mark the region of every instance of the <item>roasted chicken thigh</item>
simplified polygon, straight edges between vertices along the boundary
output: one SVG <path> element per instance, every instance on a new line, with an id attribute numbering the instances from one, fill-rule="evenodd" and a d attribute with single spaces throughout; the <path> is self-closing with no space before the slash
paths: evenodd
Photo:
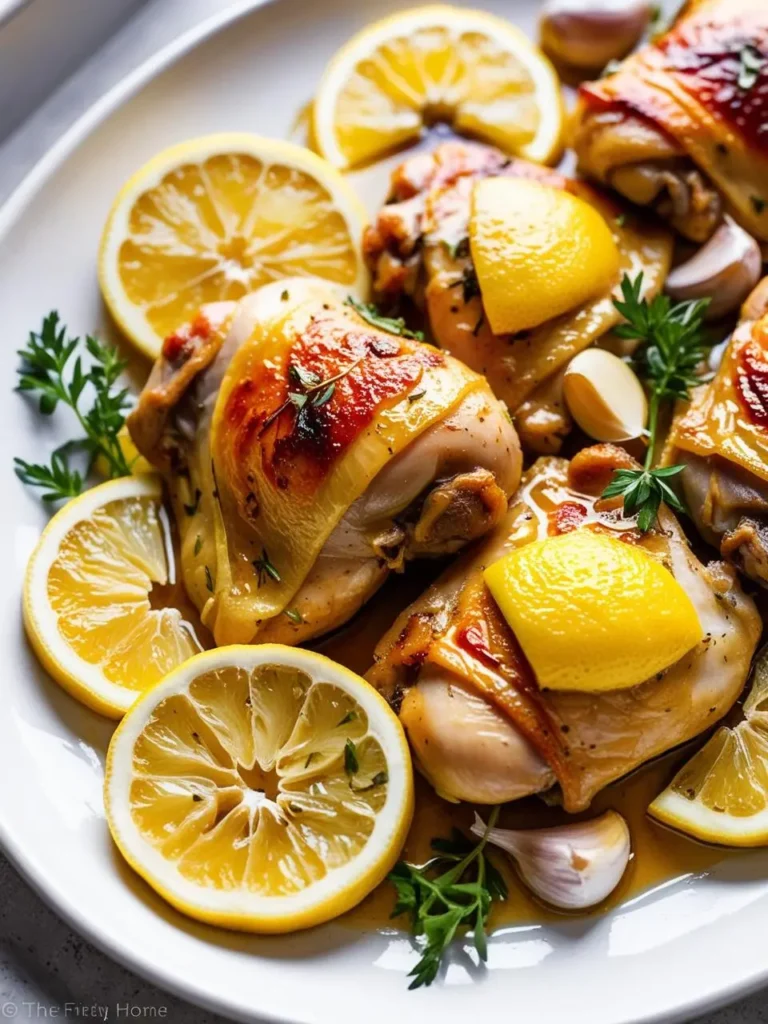
<path id="1" fill-rule="evenodd" d="M 434 338 L 439 345 L 487 378 L 496 395 L 505 402 L 513 415 L 524 446 L 536 452 L 556 452 L 572 424 L 562 399 L 562 373 L 571 358 L 609 331 L 621 319 L 608 293 L 518 335 L 495 336 L 487 321 L 470 251 L 469 226 L 472 191 L 477 179 L 492 177 L 525 178 L 573 193 L 597 208 L 611 227 L 618 246 L 621 273 L 644 274 L 644 295 L 653 297 L 661 288 L 671 259 L 671 241 L 665 229 L 620 216 L 622 210 L 595 189 L 548 168 L 507 157 L 492 147 L 466 142 L 445 142 L 433 152 L 408 158 L 393 174 L 389 200 L 365 235 L 364 253 L 374 275 L 374 287 L 383 301 L 393 302 L 406 295 L 425 308 Z"/>
<path id="2" fill-rule="evenodd" d="M 582 450 L 570 463 L 558 458 L 540 458 L 526 475 L 507 518 L 480 545 L 464 555 L 400 616 L 379 644 L 369 678 L 398 711 L 422 771 L 446 798 L 494 804 L 558 787 L 565 809 L 574 812 L 586 808 L 597 791 L 646 761 L 709 728 L 730 709 L 743 688 L 762 626 L 752 600 L 743 593 L 733 569 L 719 562 L 705 566 L 694 556 L 676 519 L 662 508 L 658 527 L 643 535 L 612 503 L 598 498 L 615 469 L 633 464 L 624 451 L 605 445 Z M 483 570 L 506 554 L 541 538 L 560 536 L 574 530 L 600 531 L 629 545 L 638 545 L 670 571 L 692 602 L 701 625 L 702 639 L 685 656 L 649 680 L 628 689 L 586 692 L 541 689 L 516 638 L 484 583 Z"/>
<path id="3" fill-rule="evenodd" d="M 401 570 L 409 558 L 450 554 L 488 531 L 503 517 L 520 476 L 521 456 L 514 427 L 483 379 L 452 358 L 420 342 L 404 329 L 401 336 L 381 330 L 319 282 L 289 281 L 270 285 L 239 302 L 203 307 L 197 319 L 168 338 L 128 425 L 138 449 L 166 475 L 180 534 L 184 585 L 218 644 L 257 639 L 297 643 L 341 625 L 370 597 L 392 570 Z"/>

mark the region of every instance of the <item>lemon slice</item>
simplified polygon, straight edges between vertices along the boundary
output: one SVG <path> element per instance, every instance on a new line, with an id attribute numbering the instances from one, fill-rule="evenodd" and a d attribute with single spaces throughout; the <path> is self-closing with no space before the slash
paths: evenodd
<path id="1" fill-rule="evenodd" d="M 191 140 L 161 152 L 136 172 L 119 193 L 108 216 L 101 242 L 98 271 L 103 296 L 115 320 L 131 341 L 150 358 L 158 357 L 161 340 L 193 317 L 202 304 L 220 300 L 236 300 L 261 285 L 290 276 L 321 277 L 363 298 L 368 292 L 368 276 L 359 249 L 367 214 L 352 190 L 331 166 L 301 146 L 244 133 L 229 133 Z"/>
<path id="2" fill-rule="evenodd" d="M 554 163 L 562 151 L 563 107 L 559 81 L 552 65 L 514 25 L 500 18 L 479 11 L 436 5 L 396 14 L 358 33 L 333 57 L 321 81 L 313 108 L 313 139 L 320 153 L 338 168 L 358 167 L 419 138 L 425 126 L 438 121 L 450 122 L 457 132 L 472 135 L 499 146 L 502 150 L 534 161 Z"/>
<path id="3" fill-rule="evenodd" d="M 46 670 L 70 693 L 91 708 L 110 717 L 120 717 L 140 693 L 201 648 L 191 626 L 184 621 L 178 608 L 152 606 L 150 598 L 154 585 L 174 584 L 174 566 L 159 477 L 123 477 L 100 485 L 64 506 L 47 525 L 27 567 L 23 599 L 24 621 L 31 644 Z"/>
<path id="4" fill-rule="evenodd" d="M 382 697 L 361 678 L 318 653 L 276 645 L 222 647 L 197 656 L 173 672 L 133 707 L 113 735 L 107 758 L 105 789 L 106 814 L 114 840 L 131 866 L 173 906 L 192 917 L 226 927 L 259 932 L 283 932 L 319 924 L 349 910 L 382 881 L 397 859 L 413 814 L 413 784 L 410 757 L 402 726 Z"/>
<path id="5" fill-rule="evenodd" d="M 737 847 L 748 847 L 768 844 L 768 647 L 764 647 L 756 659 L 751 690 L 744 706 L 744 720 L 734 727 L 721 727 L 698 753 L 680 770 L 667 788 L 653 802 L 647 810 L 652 817 L 699 840 Z"/>

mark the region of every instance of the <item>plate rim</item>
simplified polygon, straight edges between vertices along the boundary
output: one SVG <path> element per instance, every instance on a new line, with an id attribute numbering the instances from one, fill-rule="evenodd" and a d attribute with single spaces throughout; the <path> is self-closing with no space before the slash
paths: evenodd
<path id="1" fill-rule="evenodd" d="M 0 243 L 8 235 L 38 193 L 73 152 L 110 116 L 152 80 L 200 45 L 258 9 L 277 4 L 281 0 L 232 0 L 224 8 L 205 18 L 153 53 L 90 105 L 62 134 L 24 176 L 0 207 Z M 0 849 L 24 880 L 42 900 L 75 931 L 111 959 L 161 989 L 184 1001 L 234 1020 L 253 1024 L 255 1017 L 222 993 L 212 995 L 189 977 L 184 983 L 124 945 L 108 928 L 100 928 L 79 914 L 76 902 L 60 890 L 49 886 L 35 855 L 24 852 L 0 816 Z M 768 985 L 768 966 L 748 977 L 735 980 L 716 993 L 685 999 L 665 1009 L 625 1019 L 623 1024 L 668 1024 L 690 1020 L 692 1015 L 715 1011 Z M 290 1018 L 258 1009 L 259 1020 L 276 1024 L 291 1024 Z"/>

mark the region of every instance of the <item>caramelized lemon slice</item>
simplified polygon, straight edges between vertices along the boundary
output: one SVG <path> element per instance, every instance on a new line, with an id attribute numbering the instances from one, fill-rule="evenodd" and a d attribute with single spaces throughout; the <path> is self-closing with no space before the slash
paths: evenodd
<path id="1" fill-rule="evenodd" d="M 496 145 L 507 152 L 540 162 L 555 162 L 560 154 L 563 125 L 563 106 L 558 78 L 550 63 L 513 24 L 484 12 L 434 5 L 403 12 L 374 24 L 352 38 L 331 60 L 319 87 L 313 108 L 313 136 L 320 153 L 339 168 L 357 167 L 419 138 L 425 126 L 434 121 L 449 121 L 455 129 Z"/>
<path id="2" fill-rule="evenodd" d="M 678 773 L 667 788 L 653 802 L 647 810 L 652 817 L 699 840 L 731 846 L 748 847 L 768 844 L 768 648 L 763 647 L 755 662 L 751 691 L 744 705 L 744 720 L 734 727 L 721 726 L 706 744 Z"/>
<path id="3" fill-rule="evenodd" d="M 165 899 L 189 916 L 222 926 L 257 932 L 284 932 L 325 922 L 355 905 L 383 879 L 394 864 L 407 833 L 413 810 L 412 768 L 403 729 L 387 704 L 363 679 L 317 653 L 275 645 L 225 647 L 201 654 L 179 667 L 134 706 L 113 735 L 106 762 L 105 803 L 111 833 L 125 858 Z"/>
<path id="4" fill-rule="evenodd" d="M 264 284 L 290 276 L 320 277 L 364 298 L 368 288 L 368 277 L 358 248 L 367 215 L 352 190 L 332 167 L 302 147 L 245 133 L 228 133 L 191 140 L 161 152 L 135 173 L 117 196 L 104 227 L 99 258 L 99 279 L 104 299 L 123 332 L 150 358 L 158 356 L 161 340 L 193 316 L 202 304 L 222 300 L 235 300 Z"/>
<path id="5" fill-rule="evenodd" d="M 151 476 L 121 478 L 102 484 L 62 508 L 48 524 L 29 563 L 25 577 L 23 603 L 25 626 L 32 646 L 47 671 L 75 697 L 100 713 L 119 718 L 139 694 L 200 649 L 200 644 L 178 609 L 171 607 L 153 608 L 149 596 L 155 584 L 163 586 L 174 583 L 174 568 L 159 478 Z"/>

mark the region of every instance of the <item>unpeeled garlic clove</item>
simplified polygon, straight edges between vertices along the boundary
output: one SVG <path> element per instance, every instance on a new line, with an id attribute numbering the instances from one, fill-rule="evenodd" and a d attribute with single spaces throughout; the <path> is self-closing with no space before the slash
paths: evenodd
<path id="1" fill-rule="evenodd" d="M 563 387 L 566 404 L 574 419 L 586 434 L 600 442 L 619 442 L 638 437 L 643 433 L 647 416 L 647 400 L 640 381 L 627 364 L 611 352 L 596 348 L 589 348 L 576 355 L 569 364 L 564 376 Z"/>
<path id="2" fill-rule="evenodd" d="M 711 298 L 706 315 L 706 319 L 716 319 L 738 308 L 758 282 L 762 271 L 762 256 L 759 244 L 730 217 L 726 215 L 722 224 L 708 242 L 690 259 L 673 270 L 668 276 L 665 289 L 672 298 L 678 301 Z"/>
<path id="3" fill-rule="evenodd" d="M 640 40 L 652 17 L 653 5 L 645 0 L 547 0 L 540 21 L 540 40 L 542 48 L 554 59 L 575 68 L 594 70 L 601 69 L 611 61 L 620 59 L 627 55 Z"/>
<path id="4" fill-rule="evenodd" d="M 513 858 L 523 881 L 535 894 L 548 903 L 561 909 L 575 911 L 592 907 L 607 898 L 620 882 L 629 861 L 631 849 L 629 829 L 623 817 L 615 811 L 608 811 L 595 819 L 542 829 L 514 830 L 495 828 L 489 830 L 477 813 L 471 830 L 478 838 L 487 834 L 488 842 L 501 848 Z"/>

